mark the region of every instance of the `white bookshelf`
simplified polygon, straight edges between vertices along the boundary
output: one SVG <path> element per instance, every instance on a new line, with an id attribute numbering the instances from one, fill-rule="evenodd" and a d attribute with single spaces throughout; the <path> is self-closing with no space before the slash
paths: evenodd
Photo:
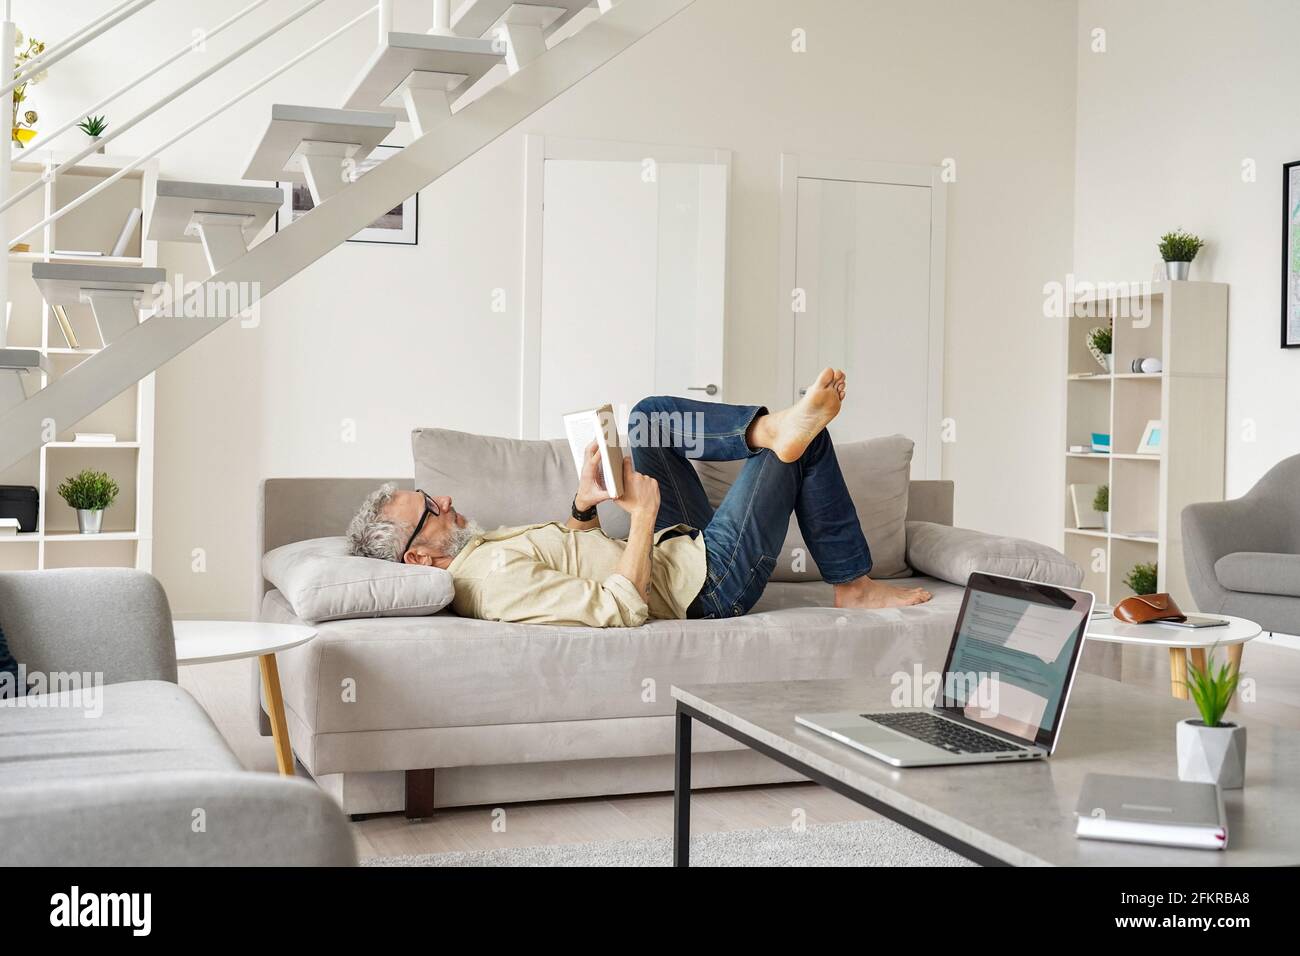
<path id="1" fill-rule="evenodd" d="M 0 537 L 0 570 L 93 566 L 122 566 L 152 570 L 152 540 L 155 382 L 152 374 L 78 423 L 55 423 L 55 440 L 0 474 L 0 484 L 36 486 L 40 495 L 36 532 Z M 99 351 L 102 345 L 88 306 L 69 307 L 66 311 L 80 347 L 70 348 L 30 276 L 33 262 L 82 262 L 105 265 L 157 266 L 157 243 L 142 238 L 159 171 L 156 159 L 127 174 L 74 211 L 23 240 L 31 245 L 29 252 L 8 252 L 9 292 L 13 306 L 8 345 L 38 349 L 49 358 L 50 372 L 39 375 L 41 388 Z M 32 193 L 8 212 L 7 225 L 11 236 L 99 184 L 131 162 L 128 156 L 94 155 Z M 122 489 L 116 502 L 105 512 L 101 534 L 79 535 L 74 511 L 56 494 L 60 481 L 84 468 L 107 471 Z M 14 151 L 13 190 L 41 180 L 50 166 L 62 162 L 71 153 Z M 53 255 L 53 250 L 111 250 L 129 211 L 138 205 L 145 213 L 123 256 L 70 257 Z M 77 432 L 112 432 L 119 439 L 111 443 L 76 443 L 72 436 Z"/>
<path id="2" fill-rule="evenodd" d="M 1227 285 L 1207 282 L 1165 282 L 1152 284 L 1147 295 L 1078 298 L 1069 312 L 1065 362 L 1065 423 L 1064 552 L 1085 570 L 1085 586 L 1110 605 L 1134 593 L 1122 582 L 1135 563 L 1157 563 L 1159 590 L 1170 592 L 1184 609 L 1194 608 L 1182 561 L 1181 510 L 1190 503 L 1223 499 L 1224 488 L 1227 322 Z M 1070 484 L 1110 486 L 1110 529 L 1078 529 L 1070 493 Z M 1113 374 L 1106 373 L 1086 347 L 1088 330 L 1113 322 Z M 1139 454 L 1137 448 L 1149 420 L 1161 421 L 1163 437 L 1159 454 Z M 1090 445 L 1093 432 L 1111 435 L 1111 454 L 1069 452 L 1071 445 Z M 1159 373 L 1132 373 L 1133 358 L 1159 357 L 1164 369 Z"/>

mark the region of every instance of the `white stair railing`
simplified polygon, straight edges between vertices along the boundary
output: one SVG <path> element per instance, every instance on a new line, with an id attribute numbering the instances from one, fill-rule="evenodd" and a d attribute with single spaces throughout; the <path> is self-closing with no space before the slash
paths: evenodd
<path id="1" fill-rule="evenodd" d="M 77 422 L 237 315 L 231 308 L 210 315 L 207 303 L 235 301 L 242 307 L 265 296 L 373 221 L 376 215 L 393 208 L 513 128 L 537 110 L 690 5 L 695 0 L 599 0 L 610 10 L 459 111 L 433 135 L 421 136 L 331 198 L 198 284 L 181 302 L 171 302 L 21 403 L 0 411 L 0 470 L 11 466 L 40 445 L 48 422 Z M 385 18 L 384 2 L 379 3 L 381 26 Z"/>
<path id="2" fill-rule="evenodd" d="M 51 169 L 50 175 L 57 177 L 73 169 L 80 162 L 206 79 L 326 1 L 322 0 L 308 0 L 304 4 L 258 35 L 125 121 L 117 124 L 97 142 L 89 144 Z M 132 162 L 100 185 L 9 240 L 10 246 L 61 217 L 84 202 L 99 190 L 110 185 L 214 117 L 295 65 L 359 21 L 374 12 L 373 6 L 323 40 L 301 52 L 256 83 L 210 112 L 179 135 Z M 0 211 L 6 210 L 44 184 L 38 180 L 1 202 Z"/>

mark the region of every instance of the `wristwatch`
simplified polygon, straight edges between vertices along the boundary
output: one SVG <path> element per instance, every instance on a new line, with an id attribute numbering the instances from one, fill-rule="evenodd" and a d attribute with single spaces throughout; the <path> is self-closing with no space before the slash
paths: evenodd
<path id="1" fill-rule="evenodd" d="M 597 505 L 593 505 L 585 511 L 579 511 L 576 505 L 576 493 L 571 506 L 571 514 L 574 519 L 581 522 L 588 522 L 593 520 L 598 516 Z"/>

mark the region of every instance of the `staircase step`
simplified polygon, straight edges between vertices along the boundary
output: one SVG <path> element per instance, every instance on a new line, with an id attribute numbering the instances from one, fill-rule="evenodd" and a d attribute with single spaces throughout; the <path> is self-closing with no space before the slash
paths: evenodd
<path id="1" fill-rule="evenodd" d="M 78 305 L 86 302 L 90 305 L 103 345 L 108 346 L 139 324 L 139 311 L 148 306 L 158 297 L 155 288 L 166 284 L 166 271 L 160 268 L 88 264 L 34 263 L 32 271 L 33 279 L 46 302 L 51 305 Z"/>
<path id="2" fill-rule="evenodd" d="M 348 159 L 358 163 L 395 128 L 395 118 L 387 112 L 274 104 L 272 108 L 272 117 L 241 178 L 251 180 L 305 182 L 306 178 L 296 157 L 305 143 L 318 143 L 336 147 L 340 160 Z"/>
<path id="3" fill-rule="evenodd" d="M 411 78 L 411 84 L 424 90 L 464 93 L 495 66 L 504 62 L 504 54 L 495 50 L 493 40 L 451 36 L 390 32 L 385 43 L 372 56 L 353 83 L 344 104 L 349 109 L 381 110 L 406 119 L 406 112 L 401 96 L 401 87 Z"/>
<path id="4" fill-rule="evenodd" d="M 531 23 L 542 28 L 547 36 L 566 23 L 582 10 L 592 4 L 592 0 L 467 0 L 454 11 L 452 18 L 452 29 L 463 36 L 484 37 L 492 34 L 500 25 L 508 20 L 515 23 Z"/>
<path id="5" fill-rule="evenodd" d="M 284 196 L 280 189 L 269 187 L 189 182 L 172 180 L 158 180 L 156 198 L 146 232 L 148 240 L 198 242 L 200 238 L 191 228 L 195 215 L 202 213 L 246 216 L 243 229 L 246 240 L 251 241 L 282 205 Z"/>
<path id="6" fill-rule="evenodd" d="M 166 281 L 166 271 L 161 268 L 108 265 L 57 263 L 33 263 L 32 276 L 43 298 L 51 305 L 81 305 L 82 289 L 129 291 L 139 292 L 143 304 L 153 300 L 152 290 L 155 285 Z"/>
<path id="7" fill-rule="evenodd" d="M 0 349 L 0 371 L 22 372 L 39 371 L 49 371 L 49 365 L 47 357 L 37 349 L 8 347 Z"/>

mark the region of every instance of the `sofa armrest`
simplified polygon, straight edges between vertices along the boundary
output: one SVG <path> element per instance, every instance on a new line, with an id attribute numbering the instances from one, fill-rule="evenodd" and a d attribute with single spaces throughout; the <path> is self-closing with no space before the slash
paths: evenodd
<path id="1" fill-rule="evenodd" d="M 918 573 L 964 587 L 971 573 L 981 571 L 1068 587 L 1076 587 L 1083 581 L 1083 571 L 1077 564 L 1055 549 L 1023 539 L 998 536 L 967 529 L 955 528 L 929 522 L 907 521 L 906 526 L 906 558 L 909 565 Z"/>
<path id="2" fill-rule="evenodd" d="M 347 819 L 337 804 L 312 783 L 260 773 L 194 771 L 186 772 L 156 772 L 28 784 L 0 788 L 0 858 L 6 865 L 127 866 L 346 866 L 356 864 L 355 846 Z"/>
<path id="3" fill-rule="evenodd" d="M 121 568 L 0 572 L 0 624 L 12 656 L 31 673 L 75 672 L 101 674 L 104 684 L 138 680 L 163 680 L 175 683 L 177 678 L 174 637 L 168 598 L 157 580 L 145 572 Z"/>

